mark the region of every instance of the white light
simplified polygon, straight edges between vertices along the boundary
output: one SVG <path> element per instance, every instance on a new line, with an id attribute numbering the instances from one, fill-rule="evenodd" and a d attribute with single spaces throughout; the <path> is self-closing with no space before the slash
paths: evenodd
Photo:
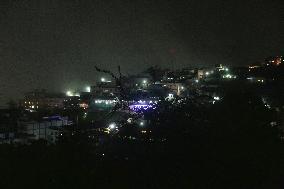
<path id="1" fill-rule="evenodd" d="M 142 120 L 139 125 L 142 126 L 144 126 L 144 122 Z"/>
<path id="2" fill-rule="evenodd" d="M 67 91 L 66 94 L 68 96 L 73 96 L 73 93 L 71 91 Z"/>
<path id="3" fill-rule="evenodd" d="M 147 82 L 147 80 L 143 80 L 143 84 L 146 84 Z"/>
<path id="4" fill-rule="evenodd" d="M 181 89 L 184 90 L 184 87 L 182 85 Z"/>
<path id="5" fill-rule="evenodd" d="M 170 93 L 168 96 L 169 98 L 173 98 L 174 96 L 174 95 Z"/>
<path id="6" fill-rule="evenodd" d="M 194 81 L 197 83 L 200 81 L 197 79 Z"/>
<path id="7" fill-rule="evenodd" d="M 128 118 L 127 121 L 128 123 L 132 123 L 132 118 Z"/>
<path id="8" fill-rule="evenodd" d="M 229 71 L 229 69 L 227 68 L 225 68 L 225 71 Z"/>
<path id="9" fill-rule="evenodd" d="M 86 87 L 86 92 L 91 92 L 91 87 L 89 86 Z"/>
<path id="10" fill-rule="evenodd" d="M 207 75 L 209 75 L 209 72 L 204 73 Z"/>
<path id="11" fill-rule="evenodd" d="M 212 97 L 215 99 L 213 100 L 220 100 L 220 97 L 216 96 Z"/>
<path id="12" fill-rule="evenodd" d="M 33 110 L 34 106 L 34 105 L 32 105 L 31 107 Z"/>
<path id="13" fill-rule="evenodd" d="M 101 82 L 105 82 L 106 81 L 105 78 L 102 77 L 101 80 Z"/>
<path id="14" fill-rule="evenodd" d="M 108 128 L 112 130 L 113 129 L 115 129 L 116 125 L 115 123 L 110 123 L 112 124 L 109 124 Z"/>

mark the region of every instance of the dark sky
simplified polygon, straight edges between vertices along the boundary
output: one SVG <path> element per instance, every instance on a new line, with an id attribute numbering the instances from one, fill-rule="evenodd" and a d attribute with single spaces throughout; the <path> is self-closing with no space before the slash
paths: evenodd
<path id="1" fill-rule="evenodd" d="M 44 88 L 56 91 L 62 91 L 93 83 L 98 77 L 94 69 L 95 64 L 107 69 L 114 69 L 120 64 L 125 73 L 138 72 L 151 65 L 156 64 L 166 67 L 174 60 L 177 68 L 185 66 L 212 65 L 219 63 L 234 65 L 245 65 L 262 59 L 267 56 L 283 54 L 283 6 L 281 9 L 281 0 L 162 0 L 46 0 L 0 0 L 0 104 L 11 98 L 21 97 L 22 93 L 37 88 Z M 174 54 L 168 53 L 175 50 Z"/>

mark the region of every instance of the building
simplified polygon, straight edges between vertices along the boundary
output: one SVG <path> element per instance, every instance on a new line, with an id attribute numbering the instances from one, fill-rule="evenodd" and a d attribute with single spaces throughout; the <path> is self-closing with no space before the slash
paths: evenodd
<path id="1" fill-rule="evenodd" d="M 102 82 L 97 82 L 96 85 L 92 86 L 91 87 L 91 94 L 96 97 L 97 96 L 102 96 L 111 94 L 115 94 L 119 92 L 119 90 L 115 82 L 109 81 L 100 81 Z"/>
<path id="2" fill-rule="evenodd" d="M 42 139 L 52 143 L 56 142 L 58 138 L 62 133 L 62 129 L 67 126 L 67 127 L 73 123 L 67 119 L 69 118 L 65 117 L 56 116 L 52 116 L 50 117 L 44 117 L 42 121 L 38 122 L 33 121 L 29 122 L 22 122 L 21 125 L 21 131 L 19 132 L 26 134 L 26 137 L 30 140 L 37 140 Z"/>
<path id="3" fill-rule="evenodd" d="M 182 94 L 181 93 L 184 89 L 185 91 L 185 88 L 182 83 L 163 83 L 163 86 L 169 89 L 169 92 L 174 94 L 178 96 Z"/>
<path id="4" fill-rule="evenodd" d="M 20 101 L 20 107 L 31 110 L 46 109 L 60 109 L 64 107 L 64 101 L 65 97 L 63 93 L 49 93 L 44 90 L 35 90 L 35 91 L 27 93 L 25 95 L 24 99 Z"/>

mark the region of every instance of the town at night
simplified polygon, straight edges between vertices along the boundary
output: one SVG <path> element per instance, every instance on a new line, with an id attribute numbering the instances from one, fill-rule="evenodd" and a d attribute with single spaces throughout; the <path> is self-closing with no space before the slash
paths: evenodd
<path id="1" fill-rule="evenodd" d="M 168 0 L 162 1 L 94 1 L 72 0 L 68 1 L 50 0 L 28 1 L 2 0 L 0 6 L 0 187 L 7 188 L 184 188 L 280 189 L 284 187 L 284 78 L 283 23 L 281 15 L 280 1 L 251 0 L 247 2 L 195 0 L 181 1 Z"/>

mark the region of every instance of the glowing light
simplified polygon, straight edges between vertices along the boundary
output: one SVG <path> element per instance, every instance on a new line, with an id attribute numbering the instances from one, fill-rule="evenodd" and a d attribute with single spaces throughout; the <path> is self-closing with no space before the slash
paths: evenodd
<path id="1" fill-rule="evenodd" d="M 73 93 L 71 91 L 67 91 L 66 94 L 68 96 L 73 96 Z"/>
<path id="2" fill-rule="evenodd" d="M 130 105 L 129 108 L 134 111 L 138 111 L 152 109 L 150 108 L 154 109 L 152 105 L 140 104 L 132 104 L 134 105 Z"/>
<path id="3" fill-rule="evenodd" d="M 142 120 L 139 124 L 140 126 L 144 126 L 144 122 Z"/>
<path id="4" fill-rule="evenodd" d="M 112 124 L 109 124 L 108 128 L 111 130 L 115 129 L 116 128 L 116 124 L 114 123 L 110 123 Z"/>
<path id="5" fill-rule="evenodd" d="M 132 123 L 133 118 L 132 120 L 132 118 L 128 118 L 127 121 L 127 123 Z"/>
<path id="6" fill-rule="evenodd" d="M 86 92 L 91 92 L 91 87 L 89 86 L 86 87 Z"/>
<path id="7" fill-rule="evenodd" d="M 209 72 L 204 73 L 207 75 L 209 75 Z"/>
<path id="8" fill-rule="evenodd" d="M 105 82 L 106 80 L 106 79 L 102 77 L 101 80 L 101 82 Z"/>
<path id="9" fill-rule="evenodd" d="M 212 97 L 215 99 L 213 100 L 220 100 L 220 97 L 216 96 Z"/>
<path id="10" fill-rule="evenodd" d="M 227 68 L 225 68 L 225 71 L 229 71 L 229 69 Z"/>
<path id="11" fill-rule="evenodd" d="M 197 79 L 194 81 L 197 83 L 200 81 Z"/>
<path id="12" fill-rule="evenodd" d="M 174 98 L 174 95 L 170 93 L 168 96 L 170 98 Z"/>

